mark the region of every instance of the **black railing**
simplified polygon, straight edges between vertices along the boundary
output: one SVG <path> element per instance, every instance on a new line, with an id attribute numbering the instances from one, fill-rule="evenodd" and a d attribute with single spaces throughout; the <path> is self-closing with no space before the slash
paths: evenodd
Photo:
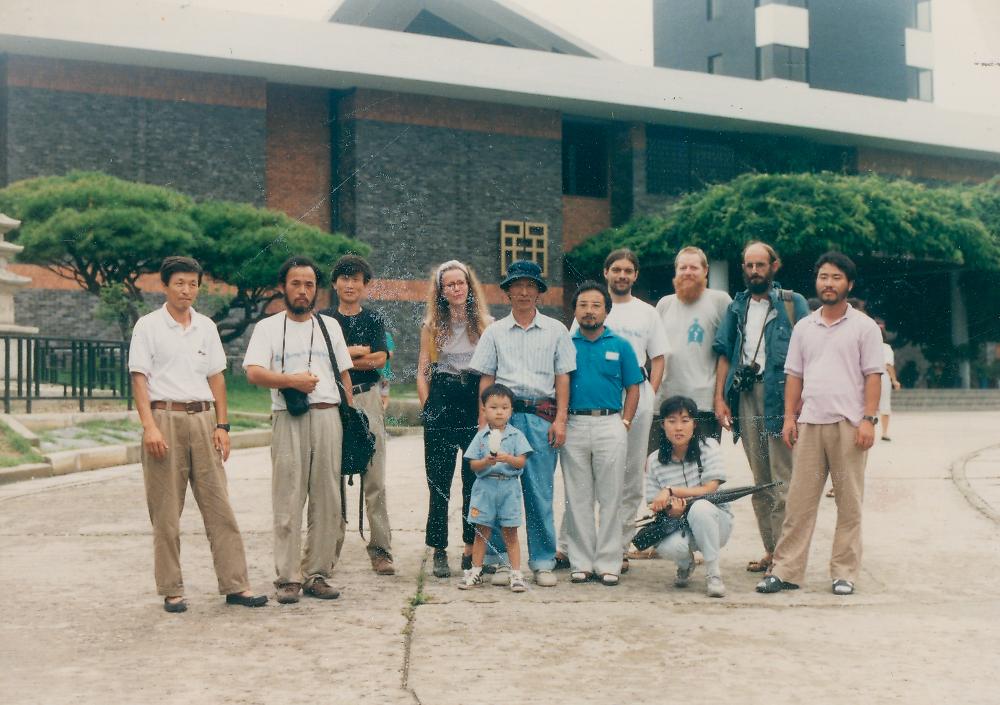
<path id="1" fill-rule="evenodd" d="M 78 400 L 79 411 L 85 411 L 86 400 L 105 399 L 125 399 L 130 410 L 132 406 L 131 381 L 127 365 L 128 343 L 120 341 L 45 337 L 29 335 L 0 335 L 0 347 L 4 377 L 3 401 L 5 413 L 10 413 L 12 402 L 24 400 L 28 414 L 32 411 L 32 402 L 42 400 Z"/>

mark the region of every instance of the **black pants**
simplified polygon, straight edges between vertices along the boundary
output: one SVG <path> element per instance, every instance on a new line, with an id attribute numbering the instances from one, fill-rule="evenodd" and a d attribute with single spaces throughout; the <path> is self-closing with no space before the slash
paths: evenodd
<path id="1" fill-rule="evenodd" d="M 696 422 L 701 429 L 702 433 L 705 438 L 710 437 L 721 443 L 722 428 L 715 416 L 714 411 L 703 411 L 699 410 L 694 417 Z M 653 420 L 650 429 L 648 445 L 648 454 L 659 450 L 660 444 L 665 435 L 662 426 L 663 419 L 658 414 L 654 414 Z"/>
<path id="2" fill-rule="evenodd" d="M 479 376 L 472 375 L 460 376 L 436 373 L 432 377 L 429 396 L 422 413 L 424 424 L 424 446 L 425 468 L 429 492 L 429 504 L 425 538 L 426 546 L 445 549 L 448 544 L 448 510 L 451 486 L 456 464 L 456 452 L 464 454 L 477 432 Z M 472 544 L 474 540 L 474 527 L 467 522 L 472 489 L 476 477 L 464 456 L 461 461 L 463 543 Z"/>

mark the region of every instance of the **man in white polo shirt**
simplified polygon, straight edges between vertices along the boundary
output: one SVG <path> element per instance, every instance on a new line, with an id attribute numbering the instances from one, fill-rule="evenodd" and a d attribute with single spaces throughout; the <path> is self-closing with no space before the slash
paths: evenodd
<path id="1" fill-rule="evenodd" d="M 230 446 L 225 382 L 226 357 L 214 322 L 193 309 L 203 274 L 199 262 L 186 257 L 167 257 L 161 265 L 160 274 L 166 296 L 165 306 L 138 319 L 130 344 L 129 364 L 136 406 L 143 428 L 142 463 L 145 488 L 154 541 L 154 572 L 158 593 L 164 596 L 164 610 L 175 613 L 186 611 L 180 560 L 180 537 L 179 522 L 189 481 L 202 514 L 213 557 L 220 594 L 225 594 L 227 603 L 253 607 L 265 605 L 267 596 L 254 596 L 249 589 L 244 546 L 229 500 L 223 461 L 228 458 Z"/>
<path id="2" fill-rule="evenodd" d="M 264 319 L 254 326 L 243 363 L 249 383 L 272 389 L 272 489 L 277 601 L 283 604 L 299 602 L 300 592 L 319 599 L 336 599 L 340 592 L 326 582 L 338 560 L 344 540 L 345 525 L 341 504 L 342 429 L 338 406 L 342 402 L 319 316 L 313 313 L 321 274 L 316 264 L 306 257 L 294 256 L 285 261 L 278 272 L 278 286 L 287 309 Z M 352 404 L 351 359 L 339 323 L 330 316 L 321 316 L 329 335 L 348 403 Z M 305 555 L 301 554 L 302 509 L 309 499 Z"/>

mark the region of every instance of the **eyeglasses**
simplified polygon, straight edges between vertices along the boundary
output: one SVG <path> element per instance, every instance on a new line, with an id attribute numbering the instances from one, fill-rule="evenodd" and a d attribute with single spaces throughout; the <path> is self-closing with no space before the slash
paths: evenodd
<path id="1" fill-rule="evenodd" d="M 464 281 L 457 281 L 444 284 L 442 288 L 447 289 L 462 289 L 467 287 L 467 283 Z"/>

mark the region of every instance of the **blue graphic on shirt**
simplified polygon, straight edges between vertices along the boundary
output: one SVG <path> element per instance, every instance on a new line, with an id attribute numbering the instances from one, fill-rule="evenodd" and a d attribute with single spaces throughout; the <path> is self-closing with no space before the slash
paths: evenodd
<path id="1" fill-rule="evenodd" d="M 691 343 L 703 344 L 705 335 L 705 330 L 699 323 L 697 318 L 695 318 L 688 330 L 688 342 Z"/>

